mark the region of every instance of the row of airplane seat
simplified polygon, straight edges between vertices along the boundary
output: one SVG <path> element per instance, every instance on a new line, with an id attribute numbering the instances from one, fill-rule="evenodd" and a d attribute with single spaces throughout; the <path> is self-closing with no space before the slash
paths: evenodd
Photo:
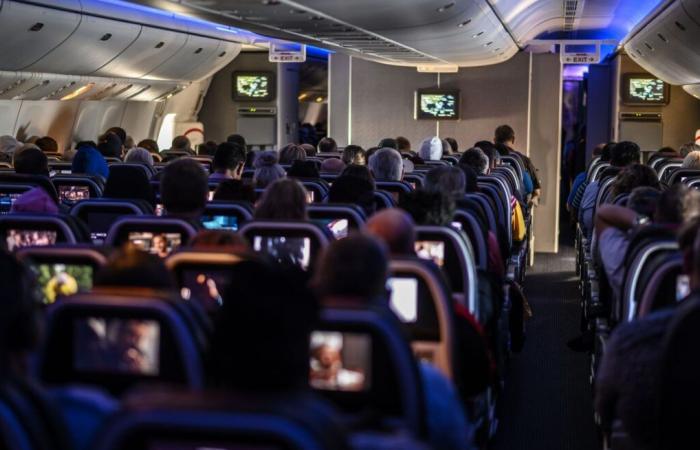
<path id="1" fill-rule="evenodd" d="M 185 136 L 176 137 L 170 150 L 160 151 L 146 140 L 131 148 L 126 131 L 113 127 L 94 142 L 80 142 L 73 151 L 59 153 L 48 136 L 30 144 L 0 137 L 0 150 L 6 161 L 0 171 L 0 271 L 3 289 L 1 321 L 0 439 L 6 449 L 93 449 L 110 450 L 402 448 L 476 449 L 486 447 L 498 427 L 497 399 L 508 381 L 505 371 L 510 355 L 523 347 L 529 306 L 520 288 L 528 262 L 532 218 L 539 194 L 538 174 L 527 157 L 513 150 L 514 132 L 508 125 L 497 128 L 494 139 L 460 151 L 456 141 L 429 137 L 414 152 L 405 138 L 387 138 L 371 150 L 352 145 L 340 149 L 330 137 L 315 146 L 290 144 L 277 150 L 252 151 L 239 134 L 217 145 L 208 143 L 195 152 Z"/>

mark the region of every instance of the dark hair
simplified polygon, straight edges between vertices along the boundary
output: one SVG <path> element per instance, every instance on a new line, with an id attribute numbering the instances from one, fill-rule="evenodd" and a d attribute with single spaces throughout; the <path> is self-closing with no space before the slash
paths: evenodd
<path id="1" fill-rule="evenodd" d="M 249 250 L 249 245 L 245 238 L 240 234 L 231 231 L 225 230 L 208 229 L 199 231 L 192 239 L 189 243 L 190 248 L 199 249 L 227 250 L 235 247 L 245 251 Z"/>
<path id="2" fill-rule="evenodd" d="M 493 146 L 501 156 L 507 156 L 510 154 L 510 150 L 508 146 L 502 143 L 497 143 Z"/>
<path id="3" fill-rule="evenodd" d="M 615 199 L 622 194 L 630 194 L 635 187 L 646 186 L 658 189 L 660 188 L 658 177 L 655 171 L 649 167 L 641 164 L 632 164 L 622 169 L 613 183 L 611 189 L 611 199 Z"/>
<path id="4" fill-rule="evenodd" d="M 169 163 L 163 170 L 160 183 L 160 191 L 163 204 L 169 214 L 194 214 L 199 215 L 206 205 L 209 191 L 207 175 L 198 162 L 190 158 L 179 158 Z"/>
<path id="5" fill-rule="evenodd" d="M 91 147 L 96 149 L 97 148 L 97 144 L 93 141 L 80 141 L 76 144 L 75 149 L 78 150 L 83 147 Z"/>
<path id="6" fill-rule="evenodd" d="M 296 179 L 284 178 L 275 181 L 267 187 L 255 209 L 254 218 L 260 220 L 289 220 L 293 221 L 302 220 L 307 220 L 307 201 L 306 190 Z"/>
<path id="7" fill-rule="evenodd" d="M 471 167 L 461 164 L 460 163 L 457 167 L 462 170 L 465 176 L 465 190 L 467 193 L 474 192 L 479 192 L 478 181 L 478 175 Z"/>
<path id="8" fill-rule="evenodd" d="M 452 153 L 458 153 L 459 151 L 459 147 L 457 142 L 455 138 L 450 137 L 446 137 L 444 140 L 449 144 L 452 151 Z"/>
<path id="9" fill-rule="evenodd" d="M 294 161 L 299 160 L 304 161 L 306 158 L 306 153 L 303 148 L 295 144 L 288 144 L 282 148 L 279 153 L 279 164 L 292 164 Z"/>
<path id="10" fill-rule="evenodd" d="M 307 157 L 312 157 L 316 156 L 317 152 L 317 151 L 316 147 L 308 143 L 303 143 L 299 145 L 305 152 Z"/>
<path id="11" fill-rule="evenodd" d="M 339 150 L 336 142 L 333 138 L 329 137 L 325 137 L 319 141 L 318 146 L 319 152 L 324 153 L 335 153 Z"/>
<path id="12" fill-rule="evenodd" d="M 105 186 L 103 194 L 105 198 L 136 199 L 142 199 L 154 206 L 155 203 L 155 196 L 149 178 L 143 170 L 138 170 L 127 166 L 120 169 L 118 166 L 110 171 Z"/>
<path id="13" fill-rule="evenodd" d="M 375 186 L 375 181 L 373 176 L 369 168 L 365 165 L 350 164 L 342 171 L 341 176 L 351 176 L 364 179 L 372 186 L 373 190 Z"/>
<path id="14" fill-rule="evenodd" d="M 213 141 L 208 141 L 199 145 L 197 151 L 198 155 L 210 156 L 214 156 L 219 146 Z"/>
<path id="15" fill-rule="evenodd" d="M 128 243 L 111 255 L 106 266 L 99 270 L 95 276 L 94 286 L 111 287 L 141 287 L 172 291 L 176 290 L 177 286 L 172 274 L 166 267 L 162 259 L 155 255 L 143 251 Z"/>
<path id="16" fill-rule="evenodd" d="M 398 145 L 396 140 L 393 138 L 384 138 L 379 142 L 378 147 L 383 148 L 387 148 L 398 149 Z"/>
<path id="17" fill-rule="evenodd" d="M 190 150 L 191 142 L 185 135 L 180 135 L 173 138 L 171 145 L 171 150 L 178 151 L 186 151 Z"/>
<path id="18" fill-rule="evenodd" d="M 49 136 L 45 136 L 36 140 L 35 145 L 40 148 L 44 152 L 54 153 L 58 152 L 58 144 L 56 140 Z"/>
<path id="19" fill-rule="evenodd" d="M 406 137 L 400 136 L 396 138 L 397 148 L 397 150 L 402 151 L 408 151 L 411 149 L 411 145 L 409 140 Z"/>
<path id="20" fill-rule="evenodd" d="M 247 146 L 245 138 L 242 135 L 238 134 L 232 134 L 227 137 L 226 141 L 230 143 L 237 144 L 242 147 L 247 151 Z"/>
<path id="21" fill-rule="evenodd" d="M 459 163 L 466 165 L 474 169 L 477 174 L 485 174 L 488 170 L 490 164 L 490 160 L 483 150 L 477 147 L 473 147 L 465 151 L 460 158 Z"/>
<path id="22" fill-rule="evenodd" d="M 626 207 L 638 213 L 648 217 L 653 217 L 654 213 L 656 209 L 662 192 L 659 189 L 647 186 L 641 186 L 635 188 L 631 191 L 627 200 Z"/>
<path id="23" fill-rule="evenodd" d="M 317 163 L 314 161 L 309 161 L 295 160 L 292 164 L 287 173 L 288 177 L 301 178 L 319 178 L 320 175 Z"/>
<path id="24" fill-rule="evenodd" d="M 3 361 L 0 365 L 0 373 L 9 373 L 11 369 L 8 358 L 13 354 L 20 353 L 33 350 L 37 343 L 39 335 L 39 301 L 36 295 L 37 290 L 29 270 L 12 255 L 0 249 L 0 278 L 3 292 L 0 296 L 0 357 Z"/>
<path id="25" fill-rule="evenodd" d="M 246 155 L 245 151 L 241 146 L 227 142 L 225 142 L 218 145 L 212 163 L 213 170 L 217 171 L 220 170 L 234 170 L 239 163 L 245 163 L 246 159 Z"/>
<path id="26" fill-rule="evenodd" d="M 689 188 L 685 185 L 679 183 L 672 186 L 661 194 L 654 215 L 654 221 L 658 223 L 665 224 L 678 225 L 684 222 L 688 211 L 697 214 L 699 193 Z"/>
<path id="27" fill-rule="evenodd" d="M 502 144 L 506 144 L 504 143 L 512 141 L 515 139 L 515 135 L 514 131 L 512 127 L 508 125 L 502 125 L 497 127 L 494 134 L 494 142 L 497 144 L 501 143 Z"/>
<path id="28" fill-rule="evenodd" d="M 348 165 L 357 164 L 356 162 L 359 157 L 363 158 L 365 162 L 367 158 L 366 153 L 362 147 L 355 145 L 348 145 L 343 150 L 341 158 L 344 163 Z"/>
<path id="29" fill-rule="evenodd" d="M 119 137 L 115 134 L 111 132 L 108 132 L 101 141 L 98 145 L 97 149 L 105 158 L 110 157 L 120 158 L 123 144 Z"/>
<path id="30" fill-rule="evenodd" d="M 213 201 L 243 201 L 253 203 L 255 202 L 255 191 L 251 184 L 246 183 L 241 180 L 228 179 L 220 181 L 213 195 Z"/>
<path id="31" fill-rule="evenodd" d="M 223 294 L 223 305 L 215 318 L 214 331 L 206 359 L 211 384 L 244 391 L 263 392 L 302 390 L 308 388 L 308 374 L 310 334 L 317 319 L 318 307 L 315 298 L 304 283 L 293 277 L 291 272 L 257 261 L 243 261 L 231 267 L 231 278 L 245 282 L 230 284 Z M 249 362 L 242 365 L 241 361 Z"/>
<path id="32" fill-rule="evenodd" d="M 443 194 L 437 191 L 430 192 L 420 189 L 415 191 L 401 194 L 399 201 L 399 207 L 409 213 L 417 225 L 426 225 L 449 226 L 453 219 L 455 211 L 455 202 L 452 197 Z"/>
<path id="33" fill-rule="evenodd" d="M 464 173 L 460 168 L 452 166 L 439 166 L 432 169 L 426 174 L 424 184 L 424 191 L 436 192 L 449 197 L 455 200 L 462 198 L 466 190 L 466 177 Z"/>
<path id="34" fill-rule="evenodd" d="M 110 133 L 116 135 L 120 140 L 123 145 L 126 142 L 127 138 L 127 134 L 125 130 L 123 128 L 119 127 L 112 127 L 107 130 L 106 130 L 105 134 L 109 134 Z"/>
<path id="35" fill-rule="evenodd" d="M 27 148 L 14 155 L 14 164 L 15 172 L 19 174 L 40 175 L 49 176 L 48 159 L 44 152 L 37 148 Z"/>
<path id="36" fill-rule="evenodd" d="M 159 153 L 159 147 L 157 141 L 156 141 L 152 139 L 144 139 L 137 144 L 137 147 L 143 148 L 147 150 L 152 153 Z"/>
<path id="37" fill-rule="evenodd" d="M 368 217 L 375 212 L 374 193 L 374 186 L 368 179 L 347 174 L 343 174 L 335 180 L 329 190 L 328 199 L 329 203 L 349 203 L 359 205 Z"/>
<path id="38" fill-rule="evenodd" d="M 640 158 L 641 152 L 639 147 L 636 143 L 628 141 L 624 141 L 616 144 L 612 147 L 611 152 L 610 164 L 619 167 L 624 167 L 631 164 L 640 162 Z"/>
<path id="39" fill-rule="evenodd" d="M 614 142 L 607 142 L 603 147 L 600 154 L 600 160 L 606 162 L 610 161 L 612 156 L 612 149 L 615 147 L 616 143 Z"/>
<path id="40" fill-rule="evenodd" d="M 334 241 L 326 248 L 321 257 L 314 278 L 313 284 L 321 298 L 332 296 L 340 296 L 357 297 L 369 301 L 377 299 L 386 293 L 386 279 L 388 271 L 388 257 L 386 249 L 381 241 L 375 238 L 357 233 L 355 233 L 344 239 Z"/>

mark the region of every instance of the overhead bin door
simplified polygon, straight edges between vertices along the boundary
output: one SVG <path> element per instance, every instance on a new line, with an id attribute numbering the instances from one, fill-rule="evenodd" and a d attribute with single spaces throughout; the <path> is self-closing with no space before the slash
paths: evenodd
<path id="1" fill-rule="evenodd" d="M 140 78 L 152 71 L 177 53 L 184 45 L 187 39 L 187 35 L 171 31 L 147 27 L 143 27 L 139 36 L 125 51 L 97 71 L 94 75 L 113 77 Z"/>
<path id="2" fill-rule="evenodd" d="M 241 45 L 239 44 L 226 41 L 220 41 L 216 50 L 210 55 L 209 59 L 202 64 L 192 67 L 193 70 L 186 76 L 186 80 L 198 80 L 204 78 L 217 72 L 225 66 L 237 56 L 241 49 Z"/>
<path id="3" fill-rule="evenodd" d="M 36 62 L 67 39 L 79 26 L 81 18 L 80 14 L 52 9 L 9 1 L 3 1 L 0 12 L 0 69 L 7 71 L 18 71 Z M 76 5 L 79 10 L 80 4 L 75 0 Z"/>
<path id="4" fill-rule="evenodd" d="M 47 55 L 24 69 L 30 71 L 78 75 L 87 75 L 93 73 L 123 52 L 138 36 L 142 26 L 138 25 L 83 15 L 82 20 L 77 30 L 66 40 Z"/>
<path id="5" fill-rule="evenodd" d="M 185 44 L 178 52 L 158 67 L 146 75 L 145 78 L 152 79 L 166 80 L 170 79 L 183 80 L 192 80 L 187 76 L 192 73 L 194 69 L 206 63 L 215 53 L 219 45 L 219 41 L 217 40 L 193 35 L 189 35 Z"/>

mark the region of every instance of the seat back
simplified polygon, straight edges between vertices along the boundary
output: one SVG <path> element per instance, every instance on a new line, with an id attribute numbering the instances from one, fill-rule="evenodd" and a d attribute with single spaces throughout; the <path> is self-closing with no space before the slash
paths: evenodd
<path id="1" fill-rule="evenodd" d="M 653 274 L 648 280 L 641 279 L 644 285 L 641 298 L 638 309 L 637 317 L 642 318 L 652 312 L 684 299 L 689 292 L 688 280 L 686 275 L 683 275 L 683 262 L 681 253 L 673 253 L 663 258 L 663 261 L 651 270 Z"/>
<path id="2" fill-rule="evenodd" d="M 196 231 L 191 224 L 181 219 L 167 217 L 145 216 L 128 216 L 118 220 L 112 225 L 105 240 L 105 245 L 118 247 L 128 242 L 143 250 L 161 257 L 165 257 L 180 246 L 185 245 L 196 235 Z"/>
<path id="3" fill-rule="evenodd" d="M 683 183 L 689 178 L 696 178 L 700 177 L 700 170 L 696 169 L 688 169 L 680 168 L 671 172 L 668 178 L 668 185 L 673 185 L 679 183 Z"/>
<path id="4" fill-rule="evenodd" d="M 668 183 L 668 181 L 674 171 L 679 169 L 682 165 L 682 159 L 668 159 L 661 164 L 657 169 L 658 177 L 661 182 Z"/>
<path id="5" fill-rule="evenodd" d="M 244 202 L 215 201 L 215 202 L 208 202 L 201 217 L 201 221 L 206 229 L 212 229 L 236 231 L 244 224 L 253 219 L 253 208 L 251 204 Z"/>
<path id="6" fill-rule="evenodd" d="M 33 175 L 19 174 L 12 172 L 0 172 L 0 184 L 5 185 L 18 184 L 24 186 L 29 185 L 33 187 L 40 187 L 44 189 L 48 195 L 58 203 L 58 195 L 54 186 L 48 177 L 39 175 Z"/>
<path id="7" fill-rule="evenodd" d="M 379 190 L 375 190 L 374 193 L 375 206 L 377 211 L 382 209 L 391 208 L 395 207 L 397 203 L 397 199 L 390 193 L 385 191 Z"/>
<path id="8" fill-rule="evenodd" d="M 18 198 L 24 193 L 36 187 L 30 184 L 10 183 L 0 183 L 0 214 L 7 214 L 10 212 L 15 201 Z"/>
<path id="9" fill-rule="evenodd" d="M 70 214 L 82 220 L 87 226 L 90 232 L 92 242 L 96 244 L 102 244 L 106 238 L 110 228 L 114 222 L 125 216 L 132 216 L 153 215 L 153 209 L 151 205 L 144 201 L 124 199 L 109 199 L 104 198 L 98 199 L 83 200 L 77 203 L 71 208 Z"/>
<path id="10" fill-rule="evenodd" d="M 329 186 L 327 182 L 321 178 L 317 179 L 299 179 L 300 183 L 304 186 L 307 192 L 307 203 L 313 204 L 314 203 L 320 203 L 326 201 L 328 196 L 329 190 Z"/>
<path id="11" fill-rule="evenodd" d="M 111 165 L 109 174 L 104 191 L 104 197 L 108 198 L 131 199 L 138 199 L 143 200 L 153 205 L 155 204 L 155 195 L 150 182 L 152 176 L 152 172 L 149 167 L 142 164 L 121 163 Z"/>
<path id="12" fill-rule="evenodd" d="M 6 243 L 8 250 L 12 251 L 20 248 L 34 246 L 50 246 L 58 243 L 75 244 L 84 241 L 81 231 L 76 228 L 76 224 L 68 217 L 61 215 L 35 214 L 10 214 L 0 216 L 0 240 Z"/>
<path id="13" fill-rule="evenodd" d="M 488 270 L 488 246 L 485 228 L 480 223 L 474 213 L 461 209 L 455 211 L 454 221 L 460 224 L 462 229 L 468 237 L 474 251 L 475 259 L 478 268 Z"/>
<path id="14" fill-rule="evenodd" d="M 398 199 L 398 195 L 402 193 L 408 193 L 414 190 L 413 186 L 409 182 L 405 181 L 375 181 L 376 189 L 391 193 L 395 201 L 399 200 Z"/>
<path id="15" fill-rule="evenodd" d="M 430 361 L 449 379 L 454 379 L 454 359 L 455 333 L 451 294 L 444 282 L 441 274 L 433 263 L 415 258 L 416 259 L 393 259 L 390 263 L 390 274 L 389 285 L 392 290 L 390 306 L 404 326 L 411 342 L 414 353 L 418 359 Z"/>
<path id="16" fill-rule="evenodd" d="M 154 293 L 114 292 L 95 292 L 68 297 L 50 306 L 47 311 L 45 336 L 38 359 L 38 369 L 41 381 L 54 385 L 79 384 L 101 387 L 116 395 L 122 394 L 126 389 L 143 382 L 172 383 L 199 389 L 204 384 L 201 356 L 204 346 L 193 318 L 188 313 L 180 299 L 171 299 Z"/>
<path id="17" fill-rule="evenodd" d="M 357 230 L 362 228 L 367 220 L 364 211 L 358 205 L 350 204 L 328 203 L 317 203 L 307 206 L 307 213 L 312 220 L 317 221 L 327 227 L 336 239 L 347 237 L 350 230 Z"/>

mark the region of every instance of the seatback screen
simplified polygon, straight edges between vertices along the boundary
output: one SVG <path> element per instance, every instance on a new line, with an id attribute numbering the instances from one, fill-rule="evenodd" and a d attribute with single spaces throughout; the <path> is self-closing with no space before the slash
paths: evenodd
<path id="1" fill-rule="evenodd" d="M 89 199 L 90 197 L 89 186 L 58 185 L 58 191 L 59 199 L 62 201 L 72 203 L 76 202 L 80 200 Z"/>
<path id="2" fill-rule="evenodd" d="M 355 333 L 324 331 L 314 331 L 311 337 L 310 372 L 310 385 L 316 389 L 335 391 L 349 391 L 354 392 L 370 390 L 371 385 L 371 365 L 372 357 L 371 340 L 368 335 L 361 333 Z"/>
<path id="3" fill-rule="evenodd" d="M 128 241 L 140 249 L 163 258 L 167 257 L 171 252 L 181 245 L 182 238 L 180 233 L 165 233 L 143 232 L 130 232 L 128 235 Z"/>
<path id="4" fill-rule="evenodd" d="M 19 248 L 34 246 L 46 246 L 55 245 L 57 238 L 57 231 L 39 230 L 28 230 L 8 229 L 6 240 L 8 250 L 12 251 Z"/>
<path id="5" fill-rule="evenodd" d="M 93 285 L 93 266 L 82 264 L 41 263 L 31 266 L 35 274 L 37 280 L 40 297 L 44 304 L 50 304 L 55 302 L 59 297 L 71 295 L 81 292 L 89 291 Z"/>
<path id="6" fill-rule="evenodd" d="M 402 322 L 409 323 L 415 323 L 418 319 L 418 283 L 416 279 L 412 278 L 389 278 L 388 285 L 391 291 L 390 304 L 390 308 Z"/>
<path id="7" fill-rule="evenodd" d="M 298 266 L 304 270 L 309 268 L 311 256 L 311 238 L 301 237 L 269 236 L 255 236 L 253 240 L 253 247 L 255 251 L 266 254 L 281 264 L 289 264 Z"/>

